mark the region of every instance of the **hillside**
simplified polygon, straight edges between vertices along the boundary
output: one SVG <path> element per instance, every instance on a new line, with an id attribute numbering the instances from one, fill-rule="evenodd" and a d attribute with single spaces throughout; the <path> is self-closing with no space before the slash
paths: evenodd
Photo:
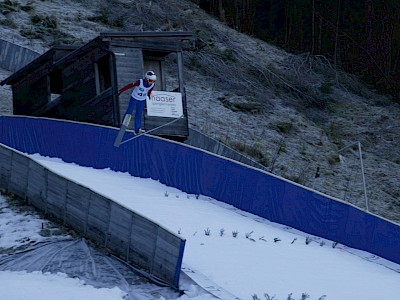
<path id="1" fill-rule="evenodd" d="M 42 53 L 53 45 L 60 43 L 71 43 L 82 44 L 97 36 L 100 32 L 115 31 L 132 31 L 141 28 L 145 31 L 191 31 L 195 38 L 185 46 L 185 76 L 190 126 L 216 139 L 265 165 L 269 171 L 332 196 L 345 200 L 364 209 L 365 201 L 360 162 L 356 156 L 358 148 L 346 150 L 340 160 L 338 150 L 357 141 L 361 141 L 367 194 L 370 211 L 400 223 L 400 150 L 400 105 L 391 103 L 388 97 L 376 94 L 351 76 L 333 68 L 323 57 L 313 57 L 307 54 L 292 55 L 255 38 L 241 34 L 210 17 L 190 1 L 166 0 L 151 1 L 105 0 L 64 1 L 60 0 L 13 0 L 0 2 L 1 38 Z M 10 87 L 1 87 L 1 113 L 11 113 Z M 166 67 L 175 65 L 173 56 L 166 63 Z M 11 74 L 2 70 L 1 80 Z"/>

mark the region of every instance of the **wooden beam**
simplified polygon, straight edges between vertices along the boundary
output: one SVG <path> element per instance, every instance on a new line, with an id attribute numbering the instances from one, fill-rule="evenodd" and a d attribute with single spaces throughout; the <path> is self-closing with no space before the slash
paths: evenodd
<path id="1" fill-rule="evenodd" d="M 133 38 L 142 37 L 163 38 L 175 38 L 183 40 L 184 39 L 188 39 L 192 38 L 192 33 L 190 32 L 164 32 L 149 31 L 145 32 L 110 32 L 100 33 L 100 37 L 105 38 Z"/>
<path id="2" fill-rule="evenodd" d="M 123 47 L 140 48 L 144 50 L 151 50 L 162 53 L 165 52 L 164 56 L 165 56 L 172 52 L 181 51 L 181 47 L 179 43 L 173 42 L 175 43 L 168 43 L 165 41 L 134 41 L 118 40 L 114 40 L 111 42 L 112 46 L 119 47 Z"/>

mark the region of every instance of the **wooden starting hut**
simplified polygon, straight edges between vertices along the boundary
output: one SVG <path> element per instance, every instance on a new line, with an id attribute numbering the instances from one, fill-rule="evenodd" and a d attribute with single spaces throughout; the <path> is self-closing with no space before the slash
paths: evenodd
<path id="1" fill-rule="evenodd" d="M 83 46 L 55 46 L 1 82 L 0 85 L 11 85 L 13 93 L 13 114 L 18 115 L 37 116 L 78 121 L 119 127 L 128 105 L 131 91 L 127 91 L 118 97 L 118 90 L 125 85 L 143 77 L 146 71 L 151 70 L 156 73 L 157 79 L 152 98 L 147 101 L 142 123 L 147 131 L 157 128 L 153 134 L 181 141 L 185 140 L 189 133 L 188 127 L 187 104 L 183 75 L 184 71 L 183 56 L 183 41 L 188 40 L 193 36 L 188 32 L 120 32 L 116 33 L 103 33 Z M 159 127 L 166 123 L 171 123 L 167 126 Z"/>

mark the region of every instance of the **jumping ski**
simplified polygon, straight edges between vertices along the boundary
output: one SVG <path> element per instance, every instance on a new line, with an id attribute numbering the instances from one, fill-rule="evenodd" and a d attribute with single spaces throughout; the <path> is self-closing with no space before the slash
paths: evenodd
<path id="1" fill-rule="evenodd" d="M 123 122 L 116 138 L 114 142 L 114 147 L 119 147 L 123 138 L 127 128 L 130 122 L 132 115 L 128 114 L 126 114 L 124 118 Z"/>
<path id="2" fill-rule="evenodd" d="M 171 124 L 175 122 L 184 117 L 184 115 L 182 115 L 179 117 L 169 122 L 159 126 L 147 131 L 143 132 L 144 133 L 135 134 L 135 136 L 128 139 L 124 141 L 122 141 L 122 139 L 126 130 L 126 128 L 129 124 L 129 122 L 131 118 L 130 114 L 129 116 L 130 116 L 127 122 L 128 125 L 124 125 L 126 124 L 126 116 L 125 118 L 114 144 L 115 147 L 119 147 L 120 145 L 144 135 L 148 134 L 161 128 Z"/>

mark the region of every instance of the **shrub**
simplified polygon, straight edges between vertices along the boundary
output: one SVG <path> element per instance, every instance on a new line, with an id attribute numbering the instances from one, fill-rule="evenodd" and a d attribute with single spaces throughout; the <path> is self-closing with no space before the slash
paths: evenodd
<path id="1" fill-rule="evenodd" d="M 6 0 L 4 2 L 0 3 L 0 13 L 3 13 L 1 14 L 6 15 L 12 12 L 17 12 L 20 10 L 20 6 L 18 2 L 14 1 Z"/>
<path id="2" fill-rule="evenodd" d="M 322 83 L 319 88 L 320 92 L 322 92 L 324 94 L 329 94 L 333 92 L 333 86 L 331 82 L 327 81 L 326 81 Z"/>
<path id="3" fill-rule="evenodd" d="M 0 25 L 3 26 L 8 27 L 14 29 L 18 28 L 17 27 L 17 26 L 13 20 L 9 19 L 2 19 L 4 20 L 0 20 Z"/>
<path id="4" fill-rule="evenodd" d="M 290 133 L 294 128 L 293 123 L 285 122 L 281 122 L 277 124 L 276 125 L 276 130 L 281 133 Z"/>
<path id="5" fill-rule="evenodd" d="M 39 25 L 45 28 L 50 29 L 55 29 L 58 27 L 57 18 L 54 16 L 45 16 L 33 15 L 31 18 L 31 20 L 32 24 Z"/>

